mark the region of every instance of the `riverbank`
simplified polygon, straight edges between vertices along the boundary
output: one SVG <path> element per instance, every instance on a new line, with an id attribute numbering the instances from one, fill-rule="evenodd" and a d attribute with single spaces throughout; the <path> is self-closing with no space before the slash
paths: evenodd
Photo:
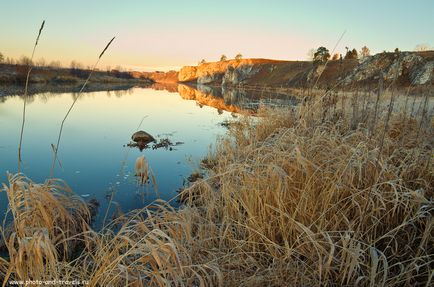
<path id="1" fill-rule="evenodd" d="M 66 84 L 33 84 L 28 87 L 28 95 L 31 96 L 35 94 L 48 93 L 56 94 L 59 93 L 78 93 L 82 87 L 84 81 L 82 82 Z M 134 87 L 143 87 L 145 88 L 153 85 L 145 82 L 137 81 L 124 81 L 126 82 L 112 83 L 98 83 L 91 82 L 87 84 L 83 92 L 88 93 L 86 92 L 108 91 L 121 92 L 130 89 Z M 24 88 L 20 85 L 0 85 L 0 100 L 2 96 L 16 96 L 14 95 L 22 96 L 24 93 Z"/>
<path id="2" fill-rule="evenodd" d="M 224 89 L 237 89 L 255 91 L 276 92 L 293 89 L 305 90 L 309 89 L 358 90 L 373 90 L 377 88 L 381 77 L 384 86 L 392 86 L 402 89 L 409 89 L 414 93 L 423 95 L 434 88 L 434 51 L 416 52 L 404 52 L 385 52 L 359 59 L 330 60 L 325 64 L 314 63 L 310 61 L 290 61 L 266 59 L 237 59 L 202 63 L 197 66 L 186 66 L 177 71 L 157 71 L 153 72 L 123 71 L 112 70 L 108 71 L 95 71 L 92 76 L 91 81 L 94 85 L 146 85 L 155 84 L 174 87 L 178 84 L 203 87 L 220 87 Z M 56 68 L 46 67 L 34 67 L 29 79 L 30 83 L 38 85 L 48 85 L 47 92 L 50 88 L 59 90 L 78 85 L 86 79 L 90 71 L 85 69 Z M 28 67 L 20 65 L 14 65 L 0 64 L 0 85 L 4 87 L 8 85 L 24 85 Z"/>
<path id="3" fill-rule="evenodd" d="M 0 258 L 0 277 L 8 280 L 62 278 L 66 280 L 80 279 L 89 281 L 91 286 L 117 286 L 141 284 L 152 286 L 179 285 L 194 286 L 286 286 L 289 282 L 296 286 L 342 285 L 385 286 L 431 284 L 434 248 L 431 235 L 433 231 L 432 217 L 434 189 L 432 119 L 427 97 L 415 103 L 413 97 L 387 97 L 371 93 L 351 94 L 340 93 L 339 99 L 333 94 L 318 94 L 298 107 L 275 110 L 262 110 L 259 119 L 253 121 L 248 117 L 238 118 L 230 127 L 228 135 L 216 143 L 216 147 L 203 163 L 207 170 L 207 177 L 194 183 L 180 194 L 185 204 L 177 211 L 167 203 L 158 201 L 144 209 L 126 215 L 121 213 L 103 231 L 95 232 L 86 224 L 86 207 L 79 202 L 64 210 L 65 198 L 51 195 L 60 192 L 62 188 L 40 188 L 38 196 L 26 190 L 26 179 L 16 178 L 7 183 L 15 220 L 13 236 L 6 239 L 9 258 Z M 72 249 L 77 240 L 83 242 L 75 256 L 62 252 L 69 244 Z M 32 212 L 17 207 L 29 202 Z M 51 198 L 49 210 L 46 202 L 45 198 Z M 25 255 L 27 260 L 18 260 Z"/>
<path id="4" fill-rule="evenodd" d="M 85 69 L 53 68 L 54 67 L 33 67 L 29 79 L 29 93 L 42 92 L 58 92 L 69 91 L 73 92 L 76 87 L 80 87 L 92 71 Z M 87 89 L 91 91 L 104 89 L 112 87 L 129 85 L 130 86 L 138 85 L 145 86 L 155 83 L 155 81 L 144 75 L 138 75 L 131 72 L 123 72 L 115 70 L 105 71 L 98 70 L 93 72 Z M 0 95 L 9 95 L 23 92 L 28 70 L 28 66 L 18 65 L 0 64 Z"/>

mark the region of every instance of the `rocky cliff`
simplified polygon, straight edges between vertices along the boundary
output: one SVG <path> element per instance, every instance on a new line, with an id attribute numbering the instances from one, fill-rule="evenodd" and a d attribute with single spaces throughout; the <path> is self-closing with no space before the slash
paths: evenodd
<path id="1" fill-rule="evenodd" d="M 381 73 L 385 81 L 390 81 L 397 80 L 400 84 L 423 85 L 432 84 L 434 77 L 433 78 L 434 64 L 434 53 L 426 52 L 421 52 L 417 53 L 411 52 L 402 52 L 398 54 L 392 53 L 381 53 L 365 59 L 348 75 L 344 77 L 344 82 L 348 84 L 368 81 L 378 79 Z"/>
<path id="2" fill-rule="evenodd" d="M 394 82 L 400 86 L 421 86 L 432 85 L 434 80 L 434 51 L 421 52 L 380 53 L 361 60 L 341 60 L 329 61 L 327 65 L 315 65 L 307 61 L 281 61 L 262 59 L 247 59 L 205 63 L 198 66 L 188 66 L 181 69 L 178 74 L 178 81 L 203 85 L 219 85 L 223 86 L 252 85 L 280 86 L 291 87 L 312 87 L 315 83 L 320 87 L 329 87 L 338 84 L 344 86 L 352 86 L 372 84 L 376 85 L 381 75 L 386 82 Z"/>
<path id="3" fill-rule="evenodd" d="M 178 80 L 181 82 L 195 82 L 198 84 L 221 84 L 225 85 L 242 83 L 253 77 L 259 72 L 270 65 L 275 64 L 288 63 L 285 61 L 279 61 L 263 59 L 242 59 L 240 60 L 232 60 L 216 62 L 204 63 L 198 66 L 186 66 L 181 69 L 178 75 Z"/>

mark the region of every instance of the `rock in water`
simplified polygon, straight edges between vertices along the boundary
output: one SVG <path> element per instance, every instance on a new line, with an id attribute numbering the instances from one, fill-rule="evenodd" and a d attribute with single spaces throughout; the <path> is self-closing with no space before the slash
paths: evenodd
<path id="1" fill-rule="evenodd" d="M 155 141 L 154 137 L 148 133 L 144 131 L 138 131 L 134 133 L 131 138 L 134 142 L 146 144 Z"/>

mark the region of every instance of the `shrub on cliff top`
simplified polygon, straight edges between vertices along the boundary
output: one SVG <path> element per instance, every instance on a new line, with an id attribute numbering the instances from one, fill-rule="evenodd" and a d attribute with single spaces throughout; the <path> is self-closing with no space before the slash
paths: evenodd
<path id="1" fill-rule="evenodd" d="M 314 63 L 319 64 L 325 63 L 330 58 L 330 54 L 328 49 L 322 46 L 318 48 L 314 54 Z"/>

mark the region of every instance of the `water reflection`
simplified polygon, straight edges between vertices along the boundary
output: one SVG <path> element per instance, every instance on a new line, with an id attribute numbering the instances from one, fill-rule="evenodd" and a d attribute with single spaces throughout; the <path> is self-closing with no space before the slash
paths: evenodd
<path id="1" fill-rule="evenodd" d="M 227 104 L 222 96 L 218 94 L 218 89 L 214 89 L 210 87 L 205 86 L 201 86 L 197 88 L 198 89 L 185 85 L 178 85 L 178 92 L 181 97 L 186 100 L 193 100 L 197 102 L 201 106 L 208 106 L 213 107 L 219 110 L 222 110 L 230 112 L 234 112 L 238 113 L 243 110 L 237 106 L 230 103 Z"/>
<path id="2" fill-rule="evenodd" d="M 76 93 L 80 91 L 82 87 L 82 84 L 66 85 L 42 84 L 29 84 L 28 94 L 29 98 L 33 95 L 47 94 L 72 93 Z M 120 83 L 93 83 L 91 82 L 85 87 L 84 92 L 117 91 L 126 91 L 134 87 L 140 87 L 145 88 L 150 86 L 148 85 L 139 85 L 132 83 L 118 84 Z M 9 96 L 22 96 L 24 93 L 24 87 L 21 85 L 0 85 L 0 102 L 2 97 Z"/>
<path id="3" fill-rule="evenodd" d="M 178 84 L 176 83 L 155 83 L 150 86 L 150 87 L 155 90 L 163 90 L 167 91 L 171 93 L 177 93 L 178 91 Z"/>
<path id="4" fill-rule="evenodd" d="M 95 199 L 101 203 L 100 207 L 103 214 L 108 206 L 107 195 L 124 212 L 134 209 L 140 208 L 158 198 L 169 200 L 177 195 L 177 190 L 183 182 L 198 166 L 199 160 L 206 155 L 210 146 L 215 142 L 218 135 L 224 134 L 227 130 L 220 124 L 232 118 L 231 113 L 253 113 L 260 104 L 286 105 L 295 103 L 294 99 L 289 96 L 256 93 L 240 90 L 205 86 L 169 85 L 158 84 L 150 88 L 129 87 L 82 93 L 64 128 L 59 156 L 63 168 L 56 168 L 56 177 L 64 179 L 76 193 L 86 200 Z M 49 174 L 52 158 L 51 144 L 56 142 L 60 122 L 71 103 L 79 95 L 74 92 L 61 93 L 45 92 L 29 96 L 23 146 L 23 173 L 36 182 L 44 182 Z M 15 174 L 17 166 L 17 153 L 23 98 L 19 96 L 2 96 L 0 100 L 0 183 L 5 183 L 7 170 Z M 174 143 L 166 148 L 145 149 L 141 151 L 127 146 L 133 133 L 141 129 L 145 130 L 156 137 L 157 144 Z M 137 157 L 144 156 L 155 178 L 159 193 L 154 192 L 154 185 L 145 187 L 136 185 L 134 165 Z M 5 193 L 0 193 L 0 221 L 7 207 Z M 102 218 L 99 214 L 96 220 L 97 225 L 102 223 Z M 144 117 L 143 124 L 138 128 L 138 124 Z M 115 211 L 114 206 L 109 215 Z"/>
<path id="5" fill-rule="evenodd" d="M 107 195 L 114 194 L 113 201 L 125 212 L 134 209 L 140 208 L 158 198 L 169 200 L 177 195 L 177 190 L 193 170 L 197 169 L 201 158 L 207 154 L 210 145 L 214 143 L 218 135 L 225 134 L 225 129 L 218 124 L 232 117 L 229 113 L 217 114 L 211 107 L 198 108 L 194 102 L 184 100 L 177 94 L 166 91 L 140 88 L 127 89 L 129 90 L 92 92 L 82 94 L 65 125 L 59 152 L 59 157 L 62 167 L 56 166 L 55 176 L 64 179 L 77 194 L 88 200 L 94 198 L 101 203 L 100 210 L 104 213 L 108 205 Z M 56 142 L 60 122 L 77 93 L 44 93 L 32 96 L 28 104 L 23 144 L 23 173 L 36 182 L 43 183 L 49 174 L 52 157 L 51 144 Z M 20 96 L 4 96 L 0 108 L 0 183 L 6 183 L 6 171 L 17 172 L 17 152 L 23 100 Z M 144 187 L 136 185 L 134 168 L 135 158 L 144 155 L 155 178 L 158 194 L 154 191 L 154 185 Z M 156 149 L 146 149 L 142 151 L 128 147 L 132 134 L 141 128 L 156 137 Z M 0 192 L 0 221 L 7 207 L 5 192 Z M 101 213 L 96 220 L 97 225 L 102 223 Z M 137 128 L 144 116 L 143 123 Z M 109 215 L 115 210 L 113 206 Z M 176 205 L 176 201 L 171 202 Z"/>
<path id="6" fill-rule="evenodd" d="M 270 106 L 279 106 L 296 105 L 298 102 L 297 98 L 291 95 L 280 92 L 271 92 L 261 89 L 256 89 L 239 88 L 220 86 L 194 85 L 189 85 L 173 83 L 155 83 L 148 87 L 158 91 L 166 91 L 170 93 L 178 93 L 182 99 L 196 101 L 199 107 L 208 106 L 221 110 L 239 113 L 254 113 L 261 105 Z M 39 101 L 46 103 L 50 98 L 59 97 L 62 93 L 58 91 L 66 90 L 70 93 L 72 100 L 79 96 L 78 92 L 80 87 L 58 87 L 54 88 L 46 85 L 42 87 L 37 86 L 33 88 L 33 93 L 29 93 L 27 100 L 28 104 L 34 102 L 36 97 Z M 143 87 L 131 85 L 90 85 L 79 97 L 94 96 L 94 93 L 106 92 L 107 97 L 115 97 L 119 98 L 125 95 L 130 95 L 134 93 L 134 89 Z M 9 86 L 4 90 L 8 90 L 7 95 L 0 96 L 0 103 L 4 102 L 10 97 L 23 97 L 21 87 L 16 87 L 10 88 Z"/>
<path id="7" fill-rule="evenodd" d="M 281 106 L 296 105 L 298 102 L 297 98 L 291 95 L 273 92 L 269 92 L 262 90 L 249 90 L 241 88 L 199 85 L 192 86 L 181 84 L 178 87 L 178 92 L 183 99 L 190 100 L 195 100 L 200 105 L 204 105 L 213 107 L 217 109 L 231 112 L 252 114 L 261 106 Z"/>

